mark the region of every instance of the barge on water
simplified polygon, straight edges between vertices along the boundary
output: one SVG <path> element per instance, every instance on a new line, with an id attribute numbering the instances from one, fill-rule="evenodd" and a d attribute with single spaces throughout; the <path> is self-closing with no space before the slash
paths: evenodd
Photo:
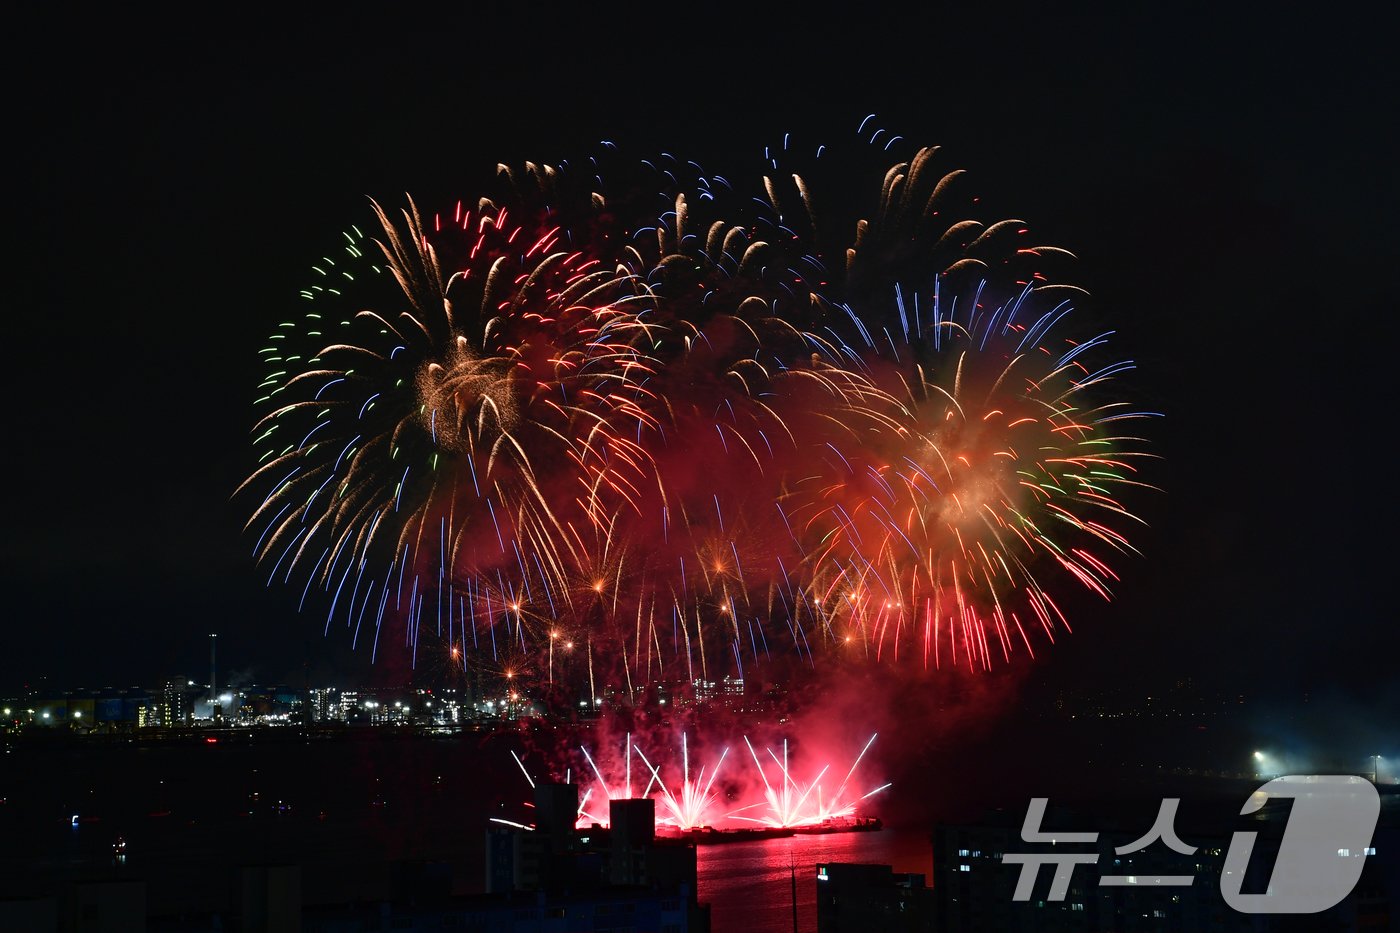
<path id="1" fill-rule="evenodd" d="M 810 835 L 881 830 L 882 820 L 872 817 L 857 818 L 851 817 L 824 820 L 820 822 L 785 827 L 771 826 L 720 828 L 705 826 L 683 830 L 672 827 L 657 827 L 656 836 L 661 839 L 679 839 L 699 845 L 718 844 L 790 837 L 798 835 Z"/>

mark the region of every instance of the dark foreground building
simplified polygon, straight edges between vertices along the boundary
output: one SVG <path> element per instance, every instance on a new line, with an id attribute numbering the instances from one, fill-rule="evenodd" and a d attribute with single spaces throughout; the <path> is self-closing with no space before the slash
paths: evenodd
<path id="1" fill-rule="evenodd" d="M 933 891 L 926 887 L 923 874 L 896 874 L 890 865 L 842 863 L 818 864 L 816 871 L 818 933 L 864 933 L 875 930 L 891 933 L 933 933 Z"/>
<path id="2" fill-rule="evenodd" d="M 421 895 L 410 901 L 304 911 L 301 933 L 429 933 L 447 929 L 499 933 L 562 933 L 615 931 L 633 933 L 709 933 L 709 909 L 696 898 L 697 864 L 695 845 L 656 838 L 653 799 L 610 800 L 609 827 L 574 828 L 579 801 L 577 784 L 539 784 L 534 791 L 536 825 L 532 828 L 500 824 L 486 832 L 486 894 L 461 897 Z"/>
<path id="3" fill-rule="evenodd" d="M 696 899 L 696 850 L 692 843 L 656 839 L 653 800 L 611 800 L 609 827 L 574 828 L 578 799 L 577 785 L 541 785 L 535 789 L 536 827 L 499 826 L 486 832 L 486 893 L 454 895 L 447 865 L 432 862 L 399 864 L 388 897 L 365 896 L 337 903 L 306 903 L 302 864 L 246 865 L 232 874 L 218 905 L 192 901 L 180 915 L 149 915 L 145 881 L 94 881 L 67 884 L 53 895 L 0 900 L 0 932 L 49 933 L 209 933 L 441 933 L 445 930 L 512 933 L 709 933 L 709 908 Z"/>
<path id="4" fill-rule="evenodd" d="M 574 828 L 578 805 L 578 788 L 572 784 L 539 784 L 534 791 L 536 826 L 531 830 L 506 826 L 487 831 L 487 894 L 463 904 L 465 928 L 520 933 L 557 933 L 607 930 L 666 933 L 709 933 L 709 906 L 697 903 L 697 856 L 694 844 L 655 837 L 655 801 L 650 799 L 617 799 L 609 801 L 609 827 Z"/>

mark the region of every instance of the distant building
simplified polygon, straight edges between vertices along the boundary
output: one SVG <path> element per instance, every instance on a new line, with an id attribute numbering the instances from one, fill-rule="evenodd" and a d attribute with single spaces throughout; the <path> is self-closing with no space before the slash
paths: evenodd
<path id="1" fill-rule="evenodd" d="M 163 719 L 162 715 L 163 705 L 159 700 L 153 698 L 144 703 L 138 708 L 136 725 L 138 729 L 157 728 L 163 725 Z"/>
<path id="2" fill-rule="evenodd" d="M 47 694 L 35 697 L 32 701 L 33 711 L 29 716 L 31 723 L 36 726 L 51 728 L 68 725 L 69 720 L 68 699 L 62 695 Z"/>
<path id="3" fill-rule="evenodd" d="M 735 708 L 743 702 L 745 691 L 745 683 L 742 677 L 727 675 L 718 680 L 697 679 L 692 683 L 695 699 L 698 703 L 714 702 L 724 706 Z"/>
<path id="4" fill-rule="evenodd" d="M 340 692 L 334 688 L 317 688 L 310 691 L 309 707 L 310 721 L 315 722 L 344 721 L 344 713 L 339 703 Z"/>
<path id="5" fill-rule="evenodd" d="M 863 933 L 877 930 L 883 933 L 931 933 L 934 929 L 933 891 L 925 885 L 925 875 L 894 873 L 891 866 L 879 864 L 827 863 L 816 865 L 817 933 Z"/>
<path id="6" fill-rule="evenodd" d="M 228 699 L 228 706 L 224 711 L 225 715 L 236 713 L 235 718 L 242 724 L 263 724 L 282 725 L 293 721 L 298 715 L 306 698 L 282 685 L 262 686 L 251 685 L 225 695 Z"/>
<path id="7" fill-rule="evenodd" d="M 11 711 L 4 719 L 15 727 L 22 724 L 54 729 L 60 728 L 88 732 L 110 733 L 129 730 L 138 724 L 140 707 L 151 700 L 140 688 L 123 689 L 106 687 L 95 689 L 82 688 L 66 691 L 50 691 L 38 694 L 26 700 L 5 700 L 0 705 Z"/>
<path id="8" fill-rule="evenodd" d="M 392 709 L 392 704 L 380 699 L 377 695 L 360 691 L 347 691 L 339 693 L 339 718 L 344 722 L 355 725 L 377 725 L 386 721 L 386 713 Z"/>
<path id="9" fill-rule="evenodd" d="M 338 703 L 339 712 L 337 718 L 342 721 L 349 722 L 360 710 L 361 697 L 359 691 L 343 691 L 339 694 Z"/>
<path id="10" fill-rule="evenodd" d="M 166 728 L 183 727 L 190 725 L 192 719 L 194 694 L 191 684 L 182 677 L 166 681 L 160 693 L 160 724 Z"/>

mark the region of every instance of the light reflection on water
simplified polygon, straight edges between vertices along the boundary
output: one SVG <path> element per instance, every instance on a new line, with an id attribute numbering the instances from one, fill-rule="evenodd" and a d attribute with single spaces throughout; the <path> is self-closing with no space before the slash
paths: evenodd
<path id="1" fill-rule="evenodd" d="M 698 847 L 698 897 L 711 904 L 713 933 L 792 933 L 792 865 L 796 865 L 798 922 L 799 933 L 816 933 L 816 864 L 830 862 L 889 864 L 895 872 L 921 872 L 929 883 L 931 872 L 931 844 L 928 832 L 886 828 L 879 831 L 800 836 Z"/>

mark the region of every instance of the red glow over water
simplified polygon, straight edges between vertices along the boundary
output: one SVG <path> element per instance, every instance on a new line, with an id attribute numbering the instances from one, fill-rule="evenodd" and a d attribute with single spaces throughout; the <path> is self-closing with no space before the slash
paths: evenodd
<path id="1" fill-rule="evenodd" d="M 816 933 L 816 864 L 834 862 L 889 864 L 895 872 L 923 873 L 928 883 L 931 873 L 931 839 L 927 832 L 885 829 L 879 831 L 797 836 L 747 842 L 701 846 L 698 850 L 698 899 L 711 904 L 713 933 L 790 933 L 792 929 L 792 866 L 796 865 L 798 922 L 799 933 Z"/>

